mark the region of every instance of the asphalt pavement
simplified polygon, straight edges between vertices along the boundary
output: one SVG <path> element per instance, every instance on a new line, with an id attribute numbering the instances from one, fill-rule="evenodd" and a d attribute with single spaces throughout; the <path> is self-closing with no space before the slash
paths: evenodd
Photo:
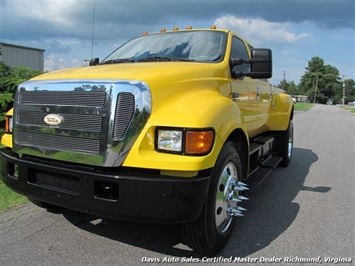
<path id="1" fill-rule="evenodd" d="M 139 265 L 143 263 L 153 265 L 233 265 L 244 263 L 255 265 L 313 265 L 320 263 L 326 265 L 350 265 L 354 263 L 354 232 L 355 134 L 355 115 L 336 106 L 316 105 L 313 109 L 306 111 L 297 111 L 294 117 L 295 135 L 293 157 L 289 167 L 277 167 L 261 185 L 251 187 L 246 196 L 251 199 L 242 206 L 248 209 L 245 217 L 239 218 L 232 237 L 223 251 L 216 257 L 208 258 L 195 253 L 182 243 L 179 226 L 136 223 L 108 220 L 68 211 L 57 214 L 48 212 L 33 205 L 29 204 L 0 213 L 0 265 Z"/>

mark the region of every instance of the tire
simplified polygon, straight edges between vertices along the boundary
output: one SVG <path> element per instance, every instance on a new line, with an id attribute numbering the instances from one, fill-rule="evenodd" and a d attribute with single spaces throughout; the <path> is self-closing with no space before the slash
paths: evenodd
<path id="1" fill-rule="evenodd" d="M 55 213 L 61 213 L 64 209 L 61 207 L 47 203 L 40 201 L 37 200 L 29 197 L 27 197 L 30 202 L 39 207 L 42 208 L 46 209 L 48 212 Z"/>
<path id="2" fill-rule="evenodd" d="M 197 252 L 210 255 L 218 254 L 226 244 L 232 233 L 236 220 L 236 216 L 242 216 L 241 211 L 246 209 L 239 206 L 239 202 L 248 199 L 241 195 L 242 191 L 247 189 L 245 184 L 240 182 L 243 175 L 241 161 L 236 148 L 232 142 L 227 142 L 222 149 L 211 175 L 210 185 L 207 197 L 200 217 L 195 221 L 188 223 L 182 225 L 182 232 L 185 243 Z"/>
<path id="3" fill-rule="evenodd" d="M 292 157 L 293 147 L 294 132 L 293 121 L 291 120 L 290 119 L 289 124 L 287 129 L 288 130 L 279 132 L 276 138 L 276 155 L 282 157 L 282 161 L 280 163 L 281 166 L 288 166 L 290 162 Z"/>

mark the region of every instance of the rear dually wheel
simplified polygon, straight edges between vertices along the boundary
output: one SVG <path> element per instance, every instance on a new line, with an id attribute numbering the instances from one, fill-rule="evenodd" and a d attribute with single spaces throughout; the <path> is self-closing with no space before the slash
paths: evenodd
<path id="1" fill-rule="evenodd" d="M 278 132 L 276 139 L 276 147 L 275 152 L 276 150 L 276 155 L 282 157 L 282 160 L 280 164 L 282 166 L 288 166 L 292 158 L 293 146 L 294 133 L 293 122 L 294 121 L 290 120 L 289 123 L 287 130 L 285 131 Z"/>

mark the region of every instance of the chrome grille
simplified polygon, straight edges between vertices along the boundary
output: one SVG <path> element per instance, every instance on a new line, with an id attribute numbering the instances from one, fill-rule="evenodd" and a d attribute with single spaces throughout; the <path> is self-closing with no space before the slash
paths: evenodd
<path id="1" fill-rule="evenodd" d="M 89 165 L 115 167 L 121 166 L 148 119 L 151 109 L 151 96 L 149 87 L 141 81 L 110 80 L 94 79 L 92 80 L 33 80 L 25 82 L 19 85 L 14 103 L 14 119 L 13 150 L 21 156 L 26 155 Z M 57 124 L 48 124 L 44 122 L 44 117 L 48 115 L 56 115 L 60 118 Z"/>
<path id="2" fill-rule="evenodd" d="M 135 102 L 134 95 L 130 93 L 124 92 L 118 94 L 116 107 L 115 114 L 115 118 L 113 134 L 113 139 L 115 140 L 119 140 L 122 138 L 126 131 L 133 117 L 135 110 Z"/>
<path id="3" fill-rule="evenodd" d="M 95 132 L 99 132 L 102 130 L 103 118 L 102 116 L 96 115 L 71 114 L 65 114 L 59 113 L 64 118 L 64 122 L 57 128 L 65 129 L 78 130 L 90 131 Z M 44 116 L 48 114 L 48 113 L 37 112 L 20 110 L 18 113 L 18 120 L 19 124 L 23 125 L 44 126 L 48 126 L 44 122 Z"/>
<path id="4" fill-rule="evenodd" d="M 88 153 L 95 154 L 99 154 L 100 150 L 100 141 L 96 139 L 92 139 L 72 137 L 66 136 L 54 135 L 42 134 L 38 133 L 17 131 L 16 133 L 17 135 L 16 140 L 17 144 L 28 146 L 35 146 L 47 149 L 53 150 L 71 151 Z"/>
<path id="5" fill-rule="evenodd" d="M 106 97 L 106 92 L 102 91 L 61 91 L 57 92 L 51 91 L 22 91 L 19 100 L 20 103 L 27 104 L 38 104 L 61 105 L 86 106 L 104 106 Z"/>

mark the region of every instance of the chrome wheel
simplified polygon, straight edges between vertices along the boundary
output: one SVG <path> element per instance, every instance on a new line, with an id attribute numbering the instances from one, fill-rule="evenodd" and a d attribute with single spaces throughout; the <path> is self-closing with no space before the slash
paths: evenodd
<path id="1" fill-rule="evenodd" d="M 293 121 L 291 120 L 290 119 L 289 124 L 287 130 L 283 131 L 281 131 L 275 134 L 276 138 L 275 139 L 275 149 L 274 151 L 276 156 L 282 157 L 282 161 L 280 163 L 281 166 L 288 166 L 291 160 L 292 156 L 293 148 L 294 132 Z"/>
<path id="2" fill-rule="evenodd" d="M 217 229 L 221 234 L 228 230 L 234 217 L 237 216 L 243 216 L 242 211 L 247 210 L 237 205 L 243 200 L 247 200 L 247 198 L 241 195 L 241 192 L 248 189 L 245 184 L 237 180 L 239 179 L 237 169 L 235 163 L 230 162 L 225 165 L 221 174 L 217 188 L 215 208 L 215 221 Z"/>
<path id="3" fill-rule="evenodd" d="M 289 131 L 288 146 L 288 150 L 287 155 L 289 160 L 291 159 L 293 147 L 293 124 L 291 119 L 289 126 Z"/>

